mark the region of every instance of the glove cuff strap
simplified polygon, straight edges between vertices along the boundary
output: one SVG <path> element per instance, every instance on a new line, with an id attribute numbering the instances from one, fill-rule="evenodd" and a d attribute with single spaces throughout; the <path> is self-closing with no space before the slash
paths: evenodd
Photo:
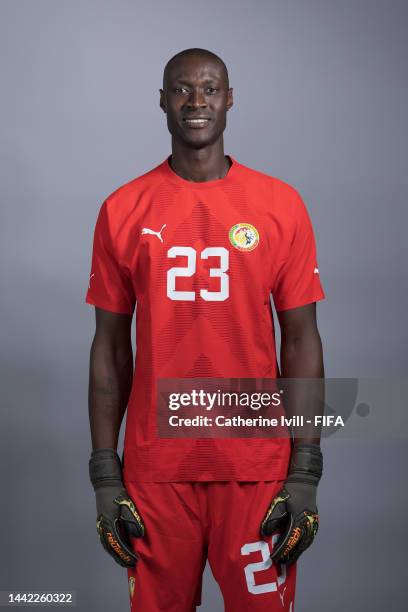
<path id="1" fill-rule="evenodd" d="M 109 448 L 105 449 L 99 449 L 92 451 L 91 457 L 89 463 L 89 473 L 91 482 L 95 490 L 103 487 L 110 486 L 114 487 L 123 486 L 122 481 L 122 469 L 121 462 L 116 450 Z"/>
<path id="2" fill-rule="evenodd" d="M 302 443 L 294 446 L 291 458 L 288 481 L 295 482 L 305 482 L 308 484 L 318 484 L 323 472 L 323 457 L 319 445 Z"/>

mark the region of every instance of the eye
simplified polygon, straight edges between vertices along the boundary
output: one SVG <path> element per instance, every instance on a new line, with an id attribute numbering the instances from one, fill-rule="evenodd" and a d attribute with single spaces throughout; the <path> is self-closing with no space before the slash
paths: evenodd
<path id="1" fill-rule="evenodd" d="M 174 93 L 179 94 L 181 94 L 188 93 L 186 88 L 184 87 L 178 87 L 174 88 Z"/>
<path id="2" fill-rule="evenodd" d="M 218 89 L 217 89 L 213 87 L 208 87 L 207 90 L 208 93 L 212 95 L 218 92 Z"/>

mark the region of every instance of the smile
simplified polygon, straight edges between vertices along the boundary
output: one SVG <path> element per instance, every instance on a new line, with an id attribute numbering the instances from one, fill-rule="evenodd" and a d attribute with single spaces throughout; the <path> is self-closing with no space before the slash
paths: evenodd
<path id="1" fill-rule="evenodd" d="M 198 118 L 196 119 L 184 119 L 183 122 L 187 124 L 187 126 L 194 128 L 200 128 L 204 127 L 209 123 L 210 119 L 206 118 Z"/>

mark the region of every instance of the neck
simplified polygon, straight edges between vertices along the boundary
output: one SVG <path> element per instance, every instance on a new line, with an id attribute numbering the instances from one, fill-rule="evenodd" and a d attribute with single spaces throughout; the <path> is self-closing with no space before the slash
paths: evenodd
<path id="1" fill-rule="evenodd" d="M 174 172 L 183 178 L 195 182 L 204 182 L 224 178 L 228 172 L 230 164 L 224 153 L 223 141 L 222 140 L 201 149 L 193 149 L 178 142 L 172 142 L 172 152 L 170 164 Z"/>

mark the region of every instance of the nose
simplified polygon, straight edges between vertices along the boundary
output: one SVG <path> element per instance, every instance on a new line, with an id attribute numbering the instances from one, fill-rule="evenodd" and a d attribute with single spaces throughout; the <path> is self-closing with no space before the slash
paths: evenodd
<path id="1" fill-rule="evenodd" d="M 207 106 L 206 101 L 204 96 L 199 88 L 195 88 L 193 89 L 192 89 L 191 93 L 188 99 L 187 106 L 190 108 L 202 108 Z"/>

